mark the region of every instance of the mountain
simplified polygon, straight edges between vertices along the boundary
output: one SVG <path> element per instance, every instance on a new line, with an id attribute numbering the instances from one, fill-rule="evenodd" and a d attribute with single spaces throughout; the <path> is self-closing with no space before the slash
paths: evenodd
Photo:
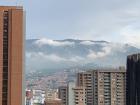
<path id="1" fill-rule="evenodd" d="M 47 39 L 43 38 L 45 39 L 30 39 L 26 40 L 26 68 L 27 72 L 32 71 L 36 71 L 40 70 L 51 71 L 63 70 L 69 68 L 81 68 L 90 69 L 96 67 L 110 67 L 125 66 L 126 62 L 126 57 L 131 54 L 140 52 L 140 49 L 130 45 L 126 44 L 115 43 L 104 41 L 81 40 L 68 39 L 62 40 L 53 40 Z"/>

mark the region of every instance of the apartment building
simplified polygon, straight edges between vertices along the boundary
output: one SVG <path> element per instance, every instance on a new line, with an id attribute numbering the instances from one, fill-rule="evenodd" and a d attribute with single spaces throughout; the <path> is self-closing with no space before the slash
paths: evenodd
<path id="1" fill-rule="evenodd" d="M 124 67 L 119 67 L 121 68 L 113 69 L 104 69 L 92 70 L 85 72 L 78 73 L 77 81 L 77 85 L 80 86 L 85 87 L 86 99 L 86 105 L 125 105 L 126 100 L 125 96 L 126 98 L 126 71 Z"/>
<path id="2" fill-rule="evenodd" d="M 73 105 L 86 105 L 86 91 L 84 87 L 75 87 L 74 89 L 73 87 L 74 94 L 73 98 L 74 96 L 74 101 Z"/>
<path id="3" fill-rule="evenodd" d="M 93 76 L 92 72 L 80 72 L 82 73 L 78 73 L 77 76 L 77 86 L 80 87 L 85 87 L 86 91 L 85 95 L 86 93 L 86 98 L 85 96 L 86 100 L 85 98 L 86 102 L 86 104 L 89 105 L 93 105 L 93 81 L 92 80 Z"/>
<path id="4" fill-rule="evenodd" d="M 68 105 L 68 87 L 66 86 L 61 86 L 60 88 L 59 86 L 58 94 L 58 98 L 61 99 L 62 105 Z"/>

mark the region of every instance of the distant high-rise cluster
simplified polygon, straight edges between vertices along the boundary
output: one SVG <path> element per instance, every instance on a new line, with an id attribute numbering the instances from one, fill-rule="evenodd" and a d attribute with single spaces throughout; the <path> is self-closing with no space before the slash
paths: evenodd
<path id="1" fill-rule="evenodd" d="M 64 89 L 60 88 L 59 91 L 60 91 L 59 94 L 61 95 L 60 99 L 62 99 L 63 105 L 125 105 L 126 100 L 125 96 L 126 92 L 126 71 L 124 67 L 121 67 L 117 69 L 103 69 L 93 70 L 85 72 L 78 73 L 77 78 L 77 82 L 75 86 L 70 84 Z M 64 93 L 63 94 L 63 95 L 60 94 Z M 65 90 L 65 93 L 64 91 Z"/>

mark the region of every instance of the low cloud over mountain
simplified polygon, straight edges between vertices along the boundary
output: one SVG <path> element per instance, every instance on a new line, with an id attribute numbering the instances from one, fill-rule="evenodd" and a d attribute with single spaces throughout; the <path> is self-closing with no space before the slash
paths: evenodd
<path id="1" fill-rule="evenodd" d="M 109 42 L 103 41 L 82 40 L 75 40 L 71 39 L 61 40 L 53 40 L 47 39 L 43 38 L 45 39 L 34 39 L 26 40 L 26 68 L 27 72 L 29 71 L 44 70 L 48 70 L 48 71 L 52 70 L 56 71 L 57 70 L 62 70 L 66 68 L 77 67 L 91 68 L 95 66 L 102 66 L 100 67 L 108 66 L 106 67 L 112 66 L 116 67 L 117 66 L 125 66 L 126 62 L 126 59 L 127 55 L 134 53 L 140 52 L 140 49 L 137 48 L 127 44 L 122 44 Z"/>

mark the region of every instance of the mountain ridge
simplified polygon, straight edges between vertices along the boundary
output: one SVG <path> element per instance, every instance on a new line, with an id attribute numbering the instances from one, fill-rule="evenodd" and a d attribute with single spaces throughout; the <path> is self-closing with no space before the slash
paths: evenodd
<path id="1" fill-rule="evenodd" d="M 114 67 L 121 66 L 125 66 L 126 62 L 126 57 L 131 54 L 140 52 L 140 49 L 135 47 L 128 44 L 123 44 L 110 42 L 101 40 L 102 41 L 84 40 L 67 39 L 61 40 L 52 40 L 44 38 L 42 39 L 30 39 L 26 40 L 26 69 L 27 73 L 29 71 L 48 70 L 48 71 L 52 69 L 53 71 L 62 70 L 66 68 L 78 67 L 82 67 L 82 65 L 85 65 L 85 69 L 86 67 L 89 69 L 95 67 L 95 65 L 100 67 L 101 66 L 110 66 Z"/>

